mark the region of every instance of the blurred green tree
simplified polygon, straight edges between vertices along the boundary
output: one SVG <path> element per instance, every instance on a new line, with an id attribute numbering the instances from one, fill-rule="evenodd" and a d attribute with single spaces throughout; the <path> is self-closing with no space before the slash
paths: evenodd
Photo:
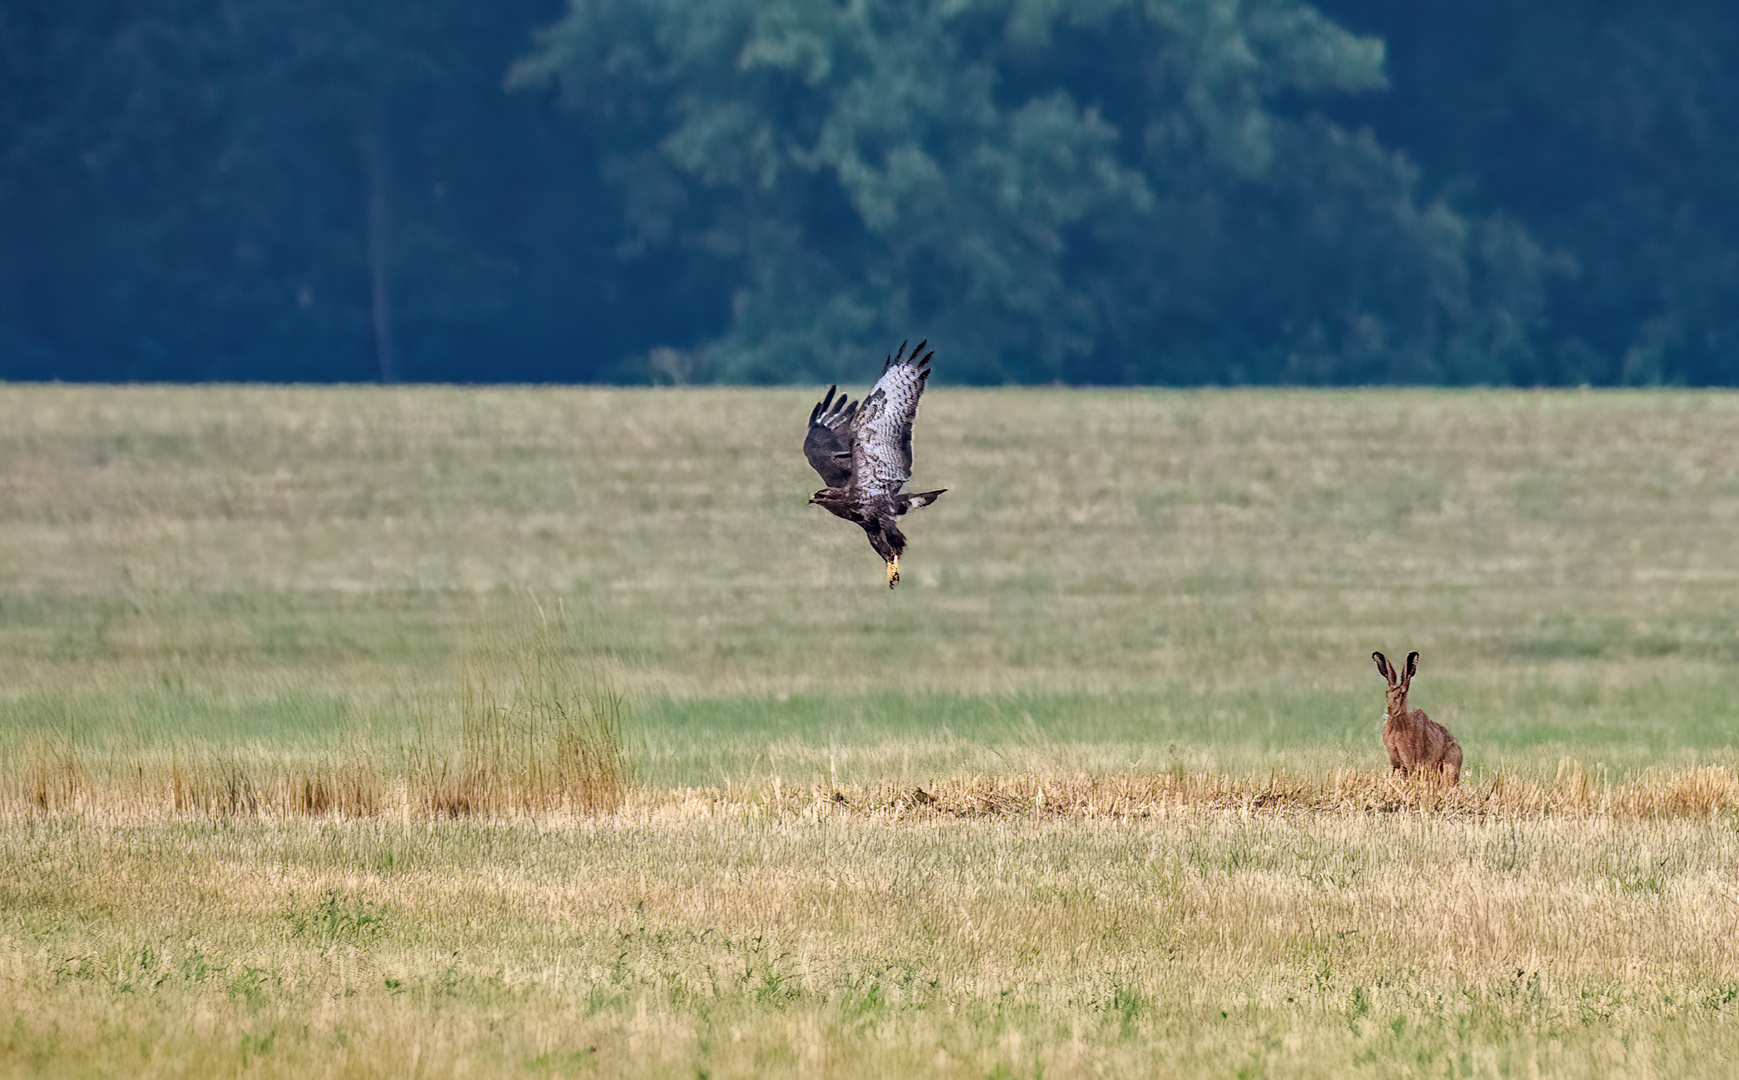
<path id="1" fill-rule="evenodd" d="M 1395 4 L 1389 0 L 1321 0 L 1337 16 L 1383 34 L 1392 47 L 1394 91 L 1344 103 L 1335 111 L 1352 123 L 1369 124 L 1414 156 L 1430 174 L 1463 187 L 1465 204 L 1503 209 L 1553 252 L 1568 271 L 1548 295 L 1547 322 L 1534 368 L 1517 372 L 1518 382 L 1731 385 L 1739 381 L 1739 224 L 1732 191 L 1739 167 L 1739 90 L 1729 68 L 1739 45 L 1739 9 L 1718 0 L 1681 0 L 1677 3 L 1471 0 Z"/>
<path id="2" fill-rule="evenodd" d="M 509 0 L 485 7 L 448 0 L 358 6 L 330 0 L 174 0 L 149 6 L 101 0 L 18 0 L 0 7 L 0 250 L 0 378 L 353 380 L 530 378 L 580 380 L 599 377 L 598 350 L 627 349 L 611 337 L 612 286 L 614 210 L 599 194 L 592 148 L 550 122 L 548 102 L 504 92 L 502 77 L 536 22 L 556 16 L 555 0 Z"/>
<path id="3" fill-rule="evenodd" d="M 625 257 L 680 251 L 709 258 L 730 308 L 710 329 L 672 328 L 701 346 L 654 352 L 653 374 L 754 382 L 867 378 L 884 348 L 909 331 L 946 344 L 948 378 L 976 382 L 1504 382 L 1530 364 L 1550 261 L 1517 224 L 1501 217 L 1473 218 L 1419 194 L 1416 170 L 1365 132 L 1351 132 L 1301 108 L 1306 99 L 1383 87 L 1383 43 L 1347 32 L 1298 0 L 1080 0 L 577 0 L 511 74 L 513 85 L 550 88 L 582 115 L 623 204 Z"/>

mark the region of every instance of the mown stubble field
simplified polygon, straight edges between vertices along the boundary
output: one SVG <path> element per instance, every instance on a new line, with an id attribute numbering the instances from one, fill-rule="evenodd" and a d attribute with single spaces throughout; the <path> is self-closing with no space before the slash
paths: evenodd
<path id="1" fill-rule="evenodd" d="M 951 491 L 911 519 L 902 586 L 891 594 L 860 532 L 803 504 L 815 484 L 798 451 L 811 395 L 793 391 L 5 387 L 0 435 L 0 1073 L 11 1075 L 1277 1075 L 1724 1075 L 1739 1051 L 1738 557 L 1739 397 L 1698 393 L 1087 393 L 932 389 L 919 421 L 917 482 Z M 1373 649 L 1424 654 L 1412 697 L 1466 747 L 1464 785 L 1450 794 L 1385 776 Z"/>

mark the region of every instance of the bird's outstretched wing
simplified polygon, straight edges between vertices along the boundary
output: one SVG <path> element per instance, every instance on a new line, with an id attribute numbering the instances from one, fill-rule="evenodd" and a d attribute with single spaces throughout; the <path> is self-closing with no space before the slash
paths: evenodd
<path id="1" fill-rule="evenodd" d="M 805 456 L 827 487 L 843 488 L 851 481 L 853 470 L 853 442 L 852 421 L 858 410 L 858 405 L 849 401 L 847 395 L 835 395 L 837 387 L 831 385 L 825 397 L 812 409 L 804 445 Z"/>
<path id="2" fill-rule="evenodd" d="M 913 464 L 912 431 L 918 404 L 929 374 L 928 365 L 933 353 L 924 354 L 926 342 L 922 342 L 907 355 L 904 344 L 887 362 L 884 372 L 870 394 L 862 401 L 852 425 L 852 485 L 860 496 L 893 495 L 910 479 Z"/>

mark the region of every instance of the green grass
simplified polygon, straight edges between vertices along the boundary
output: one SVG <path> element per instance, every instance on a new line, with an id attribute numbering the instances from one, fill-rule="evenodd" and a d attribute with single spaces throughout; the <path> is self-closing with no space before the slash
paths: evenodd
<path id="1" fill-rule="evenodd" d="M 901 588 L 890 593 L 860 532 L 803 503 L 814 484 L 798 449 L 810 398 L 799 391 L 0 387 L 0 965 L 0 1075 L 1396 1075 L 1720 1075 L 1735 1047 L 1739 734 L 1739 397 L 1717 393 L 931 391 L 918 425 L 916 481 L 950 493 L 910 519 Z M 1466 748 L 1465 786 L 1454 798 L 1386 786 L 1373 649 L 1424 654 L 1413 697 Z M 631 790 L 598 786 L 591 732 L 617 694 Z"/>

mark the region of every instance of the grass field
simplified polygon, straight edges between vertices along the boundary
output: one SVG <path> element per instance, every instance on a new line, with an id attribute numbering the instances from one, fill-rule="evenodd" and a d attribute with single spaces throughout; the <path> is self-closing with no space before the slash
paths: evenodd
<path id="1" fill-rule="evenodd" d="M 0 1075 L 825 1075 L 1722 1076 L 1739 1056 L 1739 554 L 1739 397 L 1707 393 L 1095 393 L 932 390 L 919 422 L 916 483 L 950 492 L 911 519 L 901 587 L 890 594 L 861 532 L 803 503 L 817 484 L 798 452 L 810 395 L 794 391 L 0 387 Z M 1463 787 L 1447 793 L 1386 777 L 1372 649 L 1424 654 L 1412 696 L 1466 748 Z"/>

